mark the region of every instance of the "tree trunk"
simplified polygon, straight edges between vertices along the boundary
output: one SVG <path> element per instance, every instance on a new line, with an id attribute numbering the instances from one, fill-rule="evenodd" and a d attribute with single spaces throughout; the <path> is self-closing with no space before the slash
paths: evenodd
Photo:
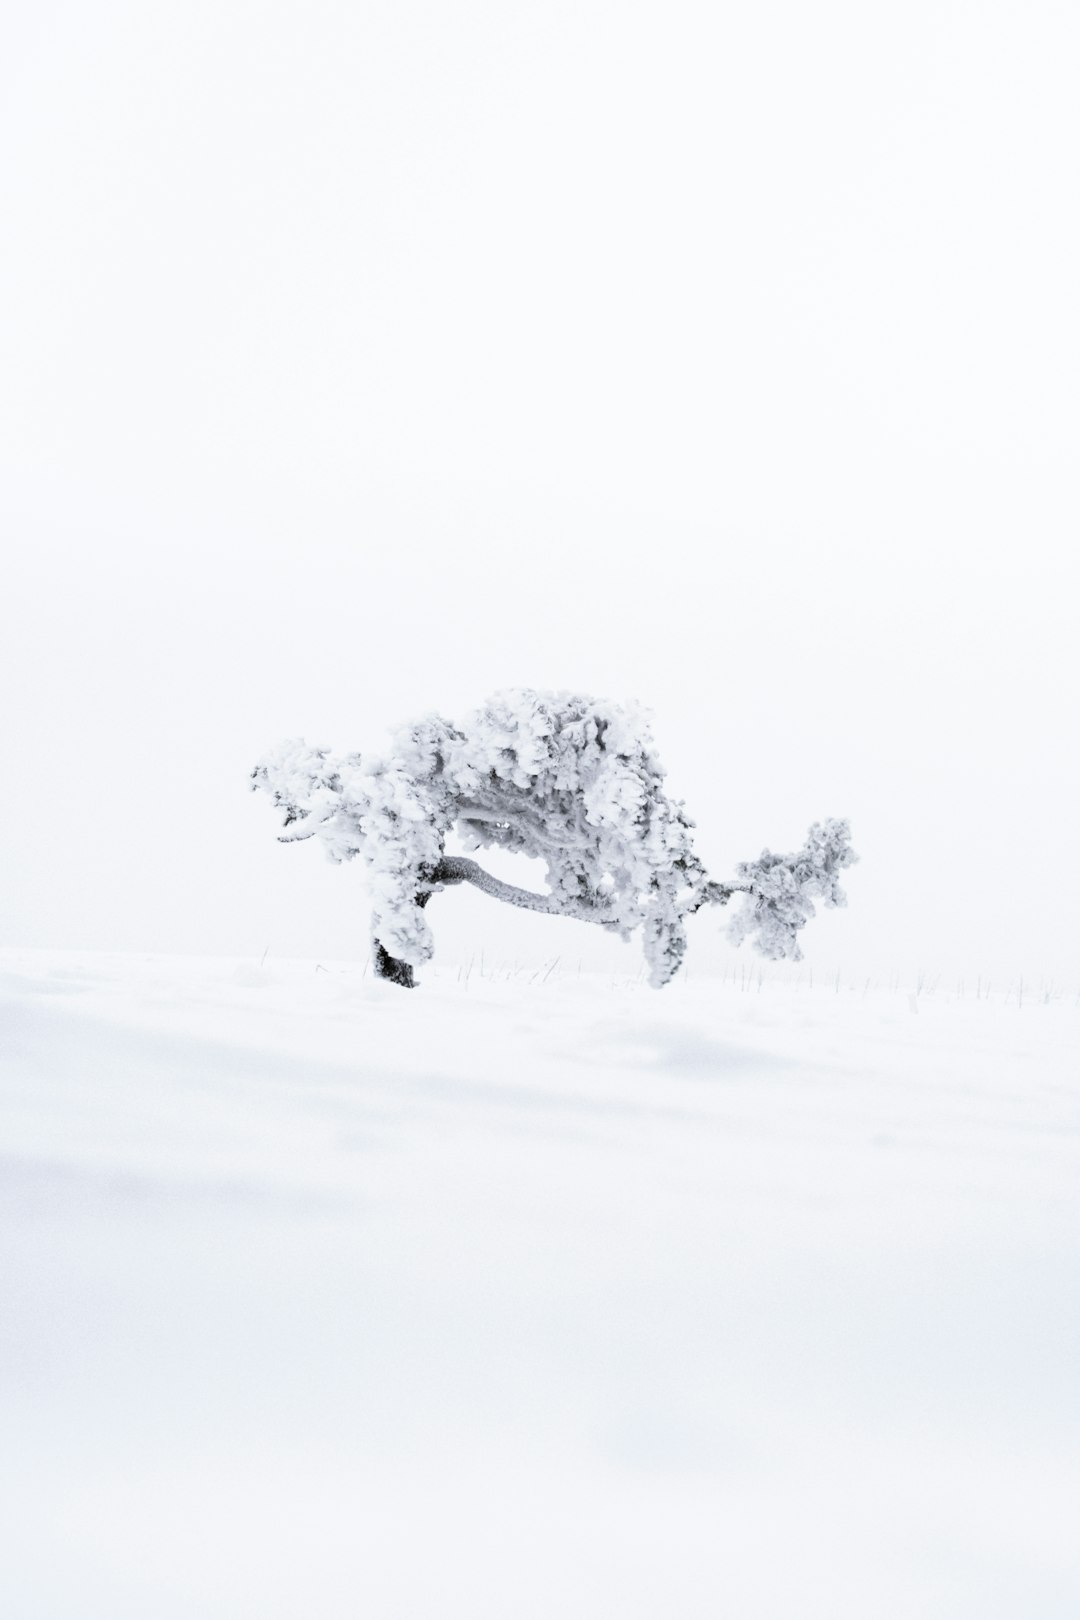
<path id="1" fill-rule="evenodd" d="M 373 964 L 376 977 L 381 978 L 405 988 L 416 988 L 414 968 L 411 964 L 392 956 L 376 937 L 373 941 Z M 419 909 L 424 909 L 433 891 L 429 888 L 417 892 L 416 903 Z"/>
<path id="2" fill-rule="evenodd" d="M 416 988 L 413 966 L 405 961 L 392 957 L 377 938 L 373 943 L 373 963 L 375 976 L 406 988 Z"/>

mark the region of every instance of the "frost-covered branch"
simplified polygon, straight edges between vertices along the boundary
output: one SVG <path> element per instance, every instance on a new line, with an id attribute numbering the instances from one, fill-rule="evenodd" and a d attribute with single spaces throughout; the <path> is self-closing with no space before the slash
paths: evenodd
<path id="1" fill-rule="evenodd" d="M 490 896 L 521 908 L 547 914 L 567 916 L 589 921 L 604 921 L 610 914 L 601 897 L 595 904 L 583 903 L 575 906 L 572 901 L 560 900 L 556 896 L 540 894 L 511 885 L 495 877 L 470 859 L 461 857 L 443 857 L 433 875 L 433 882 L 439 886 L 468 882 Z"/>
<path id="2" fill-rule="evenodd" d="M 850 846 L 850 829 L 847 821 L 832 819 L 812 825 L 805 846 L 795 854 L 779 855 L 765 849 L 757 861 L 739 863 L 736 869 L 741 882 L 737 886 L 747 897 L 729 928 L 729 936 L 736 946 L 749 937 L 766 958 L 799 960 L 802 956 L 797 933 L 815 913 L 814 899 L 821 899 L 828 908 L 847 905 L 839 880 L 840 872 L 858 859 Z"/>

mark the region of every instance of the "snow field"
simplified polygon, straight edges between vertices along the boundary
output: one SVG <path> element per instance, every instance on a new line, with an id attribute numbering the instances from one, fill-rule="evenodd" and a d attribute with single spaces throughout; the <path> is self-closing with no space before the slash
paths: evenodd
<path id="1" fill-rule="evenodd" d="M 0 959 L 4 1331 L 0 1343 L 5 1609 L 22 1620 L 107 1620 L 496 1617 L 922 1620 L 1073 1619 L 1080 1605 L 1080 1109 L 1076 1010 L 1069 1002 L 945 1000 L 872 990 L 856 995 L 766 981 L 760 992 L 693 976 L 660 992 L 595 975 L 432 972 L 415 993 L 373 981 L 359 966 L 7 952 Z"/>

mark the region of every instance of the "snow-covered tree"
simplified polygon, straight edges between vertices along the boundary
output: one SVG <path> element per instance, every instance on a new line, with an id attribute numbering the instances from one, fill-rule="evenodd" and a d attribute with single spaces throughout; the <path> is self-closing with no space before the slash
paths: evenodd
<path id="1" fill-rule="evenodd" d="M 399 729 L 385 758 L 333 752 L 295 740 L 282 743 L 255 766 L 252 786 L 267 791 L 284 813 L 283 843 L 318 837 L 334 862 L 365 856 L 373 890 L 373 953 L 378 975 L 412 988 L 415 970 L 434 953 L 425 908 L 432 895 L 463 881 L 516 906 L 593 922 L 626 938 L 641 928 L 651 984 L 660 988 L 676 974 L 686 949 L 686 918 L 704 905 L 744 896 L 730 933 L 736 943 L 750 937 L 766 957 L 799 959 L 798 935 L 820 897 L 828 907 L 845 904 L 838 873 L 854 861 L 846 822 L 831 820 L 813 826 L 802 850 L 782 857 L 768 852 L 737 867 L 734 882 L 710 880 L 692 847 L 690 821 L 681 803 L 667 796 L 646 718 L 640 709 L 571 693 L 510 690 L 493 696 L 460 727 L 434 714 Z M 469 858 L 445 855 L 446 838 L 454 830 L 467 848 L 495 847 L 540 858 L 546 863 L 549 893 L 539 895 L 500 881 Z"/>

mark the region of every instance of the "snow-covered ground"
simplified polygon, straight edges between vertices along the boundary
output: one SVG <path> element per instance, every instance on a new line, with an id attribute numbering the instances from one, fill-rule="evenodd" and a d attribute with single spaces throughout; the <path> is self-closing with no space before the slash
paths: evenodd
<path id="1" fill-rule="evenodd" d="M 8 952 L 0 959 L 3 1132 L 0 1394 L 4 1614 L 23 1620 L 751 1620 L 1075 1620 L 1080 1603 L 1080 1012 L 1071 1000 L 996 1000 L 691 979 L 659 992 L 604 976 L 428 971 L 416 993 L 374 983 L 355 967 Z"/>

